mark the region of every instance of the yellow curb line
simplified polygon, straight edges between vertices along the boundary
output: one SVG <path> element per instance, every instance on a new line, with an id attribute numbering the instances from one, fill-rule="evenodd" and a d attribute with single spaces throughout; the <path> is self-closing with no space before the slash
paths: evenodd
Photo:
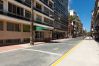
<path id="1" fill-rule="evenodd" d="M 77 45 L 72 48 L 72 49 L 67 52 L 60 58 L 54 63 L 50 66 L 57 66 L 62 60 L 68 56 L 76 49 L 82 44 L 80 43 L 84 41 L 82 41 Z"/>

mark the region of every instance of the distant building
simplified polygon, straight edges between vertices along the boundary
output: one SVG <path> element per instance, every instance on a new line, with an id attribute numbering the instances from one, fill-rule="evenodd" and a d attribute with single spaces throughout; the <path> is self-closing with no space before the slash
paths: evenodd
<path id="1" fill-rule="evenodd" d="M 83 29 L 83 25 L 80 20 L 80 19 L 77 14 L 74 10 L 70 10 L 69 12 L 70 16 L 69 14 L 70 18 L 69 16 L 70 20 L 70 22 L 68 24 L 68 32 L 69 36 L 75 37 L 80 36 L 82 35 Z"/>
<path id="2" fill-rule="evenodd" d="M 77 16 L 77 14 L 74 10 L 70 10 L 70 12 L 69 10 L 70 16 Z"/>

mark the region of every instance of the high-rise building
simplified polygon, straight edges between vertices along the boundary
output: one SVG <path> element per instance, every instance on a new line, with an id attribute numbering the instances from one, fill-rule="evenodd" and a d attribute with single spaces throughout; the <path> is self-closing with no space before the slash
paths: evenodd
<path id="1" fill-rule="evenodd" d="M 57 39 L 58 38 L 62 38 L 66 37 L 68 24 L 68 0 L 53 0 L 54 2 L 54 20 L 55 18 L 54 24 L 55 30 L 54 28 L 53 34 L 53 38 Z"/>

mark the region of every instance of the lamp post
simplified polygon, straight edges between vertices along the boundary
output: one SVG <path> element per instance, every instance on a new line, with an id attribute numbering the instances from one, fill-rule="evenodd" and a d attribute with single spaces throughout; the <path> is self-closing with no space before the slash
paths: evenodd
<path id="1" fill-rule="evenodd" d="M 31 32 L 30 41 L 30 45 L 34 45 L 34 24 L 33 26 L 34 22 L 33 9 L 33 0 L 31 0 L 31 27 L 30 28 Z"/>

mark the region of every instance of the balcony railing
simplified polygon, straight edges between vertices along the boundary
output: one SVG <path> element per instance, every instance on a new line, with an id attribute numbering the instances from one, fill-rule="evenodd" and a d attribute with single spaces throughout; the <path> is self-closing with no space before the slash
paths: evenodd
<path id="1" fill-rule="evenodd" d="M 30 21 L 30 19 L 26 18 L 26 17 L 14 14 L 10 12 L 5 12 L 2 10 L 0 10 L 0 14 L 7 16 L 16 18 L 28 21 Z"/>
<path id="2" fill-rule="evenodd" d="M 49 4 L 48 6 L 48 3 L 42 0 L 39 0 L 46 5 L 53 10 L 53 6 L 52 8 Z"/>
<path id="3" fill-rule="evenodd" d="M 35 10 L 46 15 L 47 16 L 49 16 L 49 14 L 45 13 L 41 10 L 35 7 L 34 6 L 34 10 Z"/>
<path id="4" fill-rule="evenodd" d="M 29 7 L 31 7 L 31 3 L 26 3 L 25 1 L 19 0 L 14 0 L 20 3 Z"/>

